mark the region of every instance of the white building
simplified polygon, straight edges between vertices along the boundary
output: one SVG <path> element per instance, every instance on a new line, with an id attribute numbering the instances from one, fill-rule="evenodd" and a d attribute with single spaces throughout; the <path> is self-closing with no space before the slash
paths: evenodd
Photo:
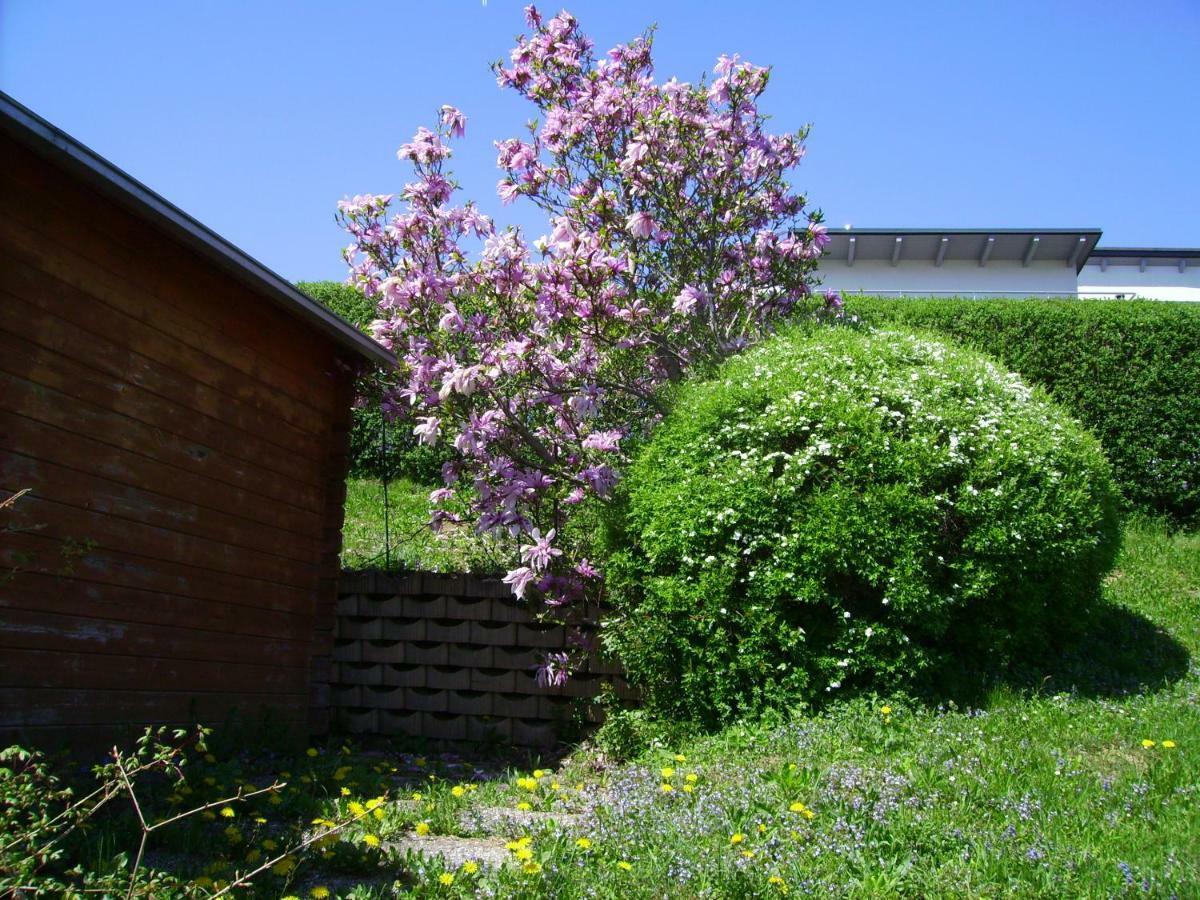
<path id="1" fill-rule="evenodd" d="M 861 293 L 883 295 L 989 297 L 999 296 L 1046 297 L 1076 296 L 1200 301 L 1200 249 L 1132 248 L 1098 248 L 1101 229 L 906 229 L 852 228 L 830 232 L 831 239 L 819 269 L 825 286 L 846 294 Z"/>
<path id="2" fill-rule="evenodd" d="M 1159 248 L 1097 248 L 1090 256 L 1078 277 L 1079 293 L 1085 295 L 1098 294 L 1132 296 L 1175 301 L 1200 301 L 1200 250 L 1191 250 Z"/>

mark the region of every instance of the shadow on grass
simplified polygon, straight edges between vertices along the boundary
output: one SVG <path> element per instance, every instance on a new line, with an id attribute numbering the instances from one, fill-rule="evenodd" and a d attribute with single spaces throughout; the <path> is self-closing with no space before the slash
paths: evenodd
<path id="1" fill-rule="evenodd" d="M 1090 698 L 1118 698 L 1160 691 L 1187 675 L 1191 658 L 1185 646 L 1145 616 L 1119 605 L 1103 602 L 1093 609 L 1088 622 L 1078 633 L 1036 653 L 1013 654 L 1006 660 L 979 655 L 971 662 L 955 661 L 941 668 L 921 692 L 930 700 L 951 700 L 973 706 L 985 705 L 989 694 L 998 687 L 1022 693 L 1069 694 Z"/>

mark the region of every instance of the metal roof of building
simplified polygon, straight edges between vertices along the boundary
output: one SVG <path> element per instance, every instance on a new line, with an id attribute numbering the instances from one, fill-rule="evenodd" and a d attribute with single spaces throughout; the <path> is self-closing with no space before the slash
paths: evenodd
<path id="1" fill-rule="evenodd" d="M 395 366 L 395 358 L 389 351 L 283 278 L 147 187 L 64 132 L 34 113 L 7 94 L 0 92 L 0 129 L 56 164 L 209 260 L 228 274 L 341 345 L 375 363 Z"/>
<path id="2" fill-rule="evenodd" d="M 1177 264 L 1182 260 L 1191 260 L 1200 259 L 1200 248 L 1141 248 L 1119 247 L 1095 248 L 1091 255 L 1091 259 L 1104 259 L 1110 262 L 1140 264 L 1143 259 L 1150 265 L 1168 265 Z"/>
<path id="3" fill-rule="evenodd" d="M 1006 228 L 981 229 L 969 228 L 851 228 L 828 232 L 831 240 L 826 248 L 825 259 L 844 260 L 851 267 L 857 260 L 888 260 L 893 266 L 902 261 L 926 261 L 940 267 L 945 260 L 974 261 L 982 267 L 993 261 L 1019 261 L 1027 266 L 1034 262 L 1060 262 L 1079 271 L 1094 250 L 1102 233 L 1099 228 L 1052 228 L 1028 229 Z"/>

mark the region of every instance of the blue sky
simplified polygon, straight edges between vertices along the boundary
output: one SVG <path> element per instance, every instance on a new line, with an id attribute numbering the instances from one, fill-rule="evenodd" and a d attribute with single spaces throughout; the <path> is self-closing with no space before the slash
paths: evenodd
<path id="1" fill-rule="evenodd" d="M 658 77 L 693 80 L 725 51 L 774 69 L 765 105 L 779 131 L 812 122 L 808 156 L 793 179 L 834 226 L 1102 227 L 1105 245 L 1200 247 L 1200 114 L 1200 5 L 1193 0 L 1141 4 L 1094 2 L 784 2 L 579 2 L 570 7 L 602 50 L 657 22 L 656 58 Z M 0 0 L 0 87 L 289 279 L 343 277 L 342 235 L 332 218 L 337 199 L 358 192 L 395 192 L 409 176 L 393 152 L 446 101 L 461 107 L 471 119 L 454 163 L 459 182 L 500 223 L 522 223 L 534 238 L 545 230 L 532 211 L 498 204 L 493 140 L 520 134 L 531 108 L 497 88 L 487 63 L 506 54 L 523 23 L 520 4 L 500 0 L 449 2 L 71 2 L 67 0 Z"/>

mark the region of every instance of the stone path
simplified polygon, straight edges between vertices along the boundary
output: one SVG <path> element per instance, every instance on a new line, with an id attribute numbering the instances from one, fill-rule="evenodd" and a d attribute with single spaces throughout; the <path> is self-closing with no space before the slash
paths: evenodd
<path id="1" fill-rule="evenodd" d="M 446 868 L 454 869 L 469 861 L 474 861 L 481 866 L 498 867 L 504 864 L 510 855 L 505 847 L 506 839 L 498 837 L 465 837 L 438 835 L 418 836 L 414 834 L 409 834 L 399 839 L 386 842 L 386 847 L 399 853 L 415 852 L 428 858 L 441 857 Z"/>
<path id="2" fill-rule="evenodd" d="M 509 835 L 527 832 L 552 822 L 568 830 L 578 825 L 580 817 L 576 814 L 559 812 L 524 811 L 500 807 L 485 807 L 464 812 L 459 823 L 466 830 L 486 833 L 484 837 L 465 837 L 446 835 L 417 836 L 414 832 L 386 842 L 386 847 L 399 853 L 413 852 L 428 858 L 441 857 L 446 868 L 456 868 L 468 861 L 474 861 L 482 866 L 498 867 L 513 859 L 506 847 Z"/>

